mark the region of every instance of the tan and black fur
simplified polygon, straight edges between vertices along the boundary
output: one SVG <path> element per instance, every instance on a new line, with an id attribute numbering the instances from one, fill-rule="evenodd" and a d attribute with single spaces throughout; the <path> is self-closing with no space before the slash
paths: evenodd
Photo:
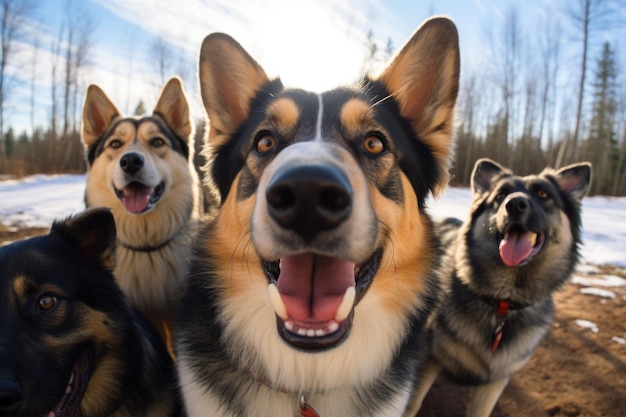
<path id="1" fill-rule="evenodd" d="M 590 186 L 591 166 L 587 163 L 573 164 L 557 170 L 548 168 L 536 175 L 518 176 L 496 162 L 485 158 L 477 161 L 472 174 L 472 206 L 467 220 L 447 219 L 439 223 L 436 229 L 446 250 L 442 270 L 445 292 L 441 310 L 432 323 L 431 363 L 427 368 L 418 397 L 419 405 L 437 376 L 442 372 L 456 381 L 472 386 L 467 411 L 468 417 L 486 417 L 490 415 L 498 399 L 512 376 L 526 364 L 549 328 L 554 310 L 553 293 L 569 279 L 578 261 L 578 246 L 581 242 L 581 201 Z"/>
<path id="2" fill-rule="evenodd" d="M 183 286 L 188 265 L 190 235 L 194 225 L 205 210 L 198 176 L 192 164 L 193 148 L 193 128 L 188 103 L 180 80 L 174 77 L 164 87 L 151 116 L 125 117 L 99 87 L 92 85 L 88 88 L 83 110 L 82 138 L 87 150 L 88 167 L 85 200 L 87 207 L 108 207 L 114 215 L 118 231 L 117 262 L 115 274 L 131 305 L 140 310 L 165 337 L 175 317 L 177 297 Z"/>
<path id="3" fill-rule="evenodd" d="M 425 198 L 446 186 L 452 146 L 453 112 L 458 90 L 459 56 L 457 29 L 450 20 L 438 17 L 423 24 L 379 77 L 319 94 L 284 87 L 279 79 L 270 80 L 256 61 L 230 36 L 218 33 L 206 36 L 200 51 L 200 81 L 202 97 L 209 118 L 207 182 L 221 203 L 218 216 L 202 225 L 195 240 L 188 288 L 182 301 L 176 348 L 178 372 L 187 412 L 192 417 L 210 415 L 215 417 L 254 416 L 291 417 L 314 410 L 324 417 L 407 416 L 425 357 L 425 318 L 438 300 L 438 248 L 431 221 L 424 211 Z"/>
<path id="4" fill-rule="evenodd" d="M 129 306 L 112 273 L 115 262 L 115 226 L 113 217 L 107 209 L 94 209 L 54 223 L 49 234 L 15 242 L 0 248 L 0 415 L 5 417 L 171 417 L 181 415 L 174 366 L 163 342 L 156 331 L 134 310 Z"/>

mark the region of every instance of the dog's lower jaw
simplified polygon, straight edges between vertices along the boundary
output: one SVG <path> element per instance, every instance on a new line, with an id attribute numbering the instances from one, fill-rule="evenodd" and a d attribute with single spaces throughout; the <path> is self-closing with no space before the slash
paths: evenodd
<path id="1" fill-rule="evenodd" d="M 144 214 L 153 209 L 156 204 L 161 198 L 165 190 L 165 182 L 161 181 L 156 187 L 150 187 L 138 182 L 132 182 L 128 184 L 121 190 L 113 186 L 114 191 L 122 206 L 128 213 L 135 214 Z"/>

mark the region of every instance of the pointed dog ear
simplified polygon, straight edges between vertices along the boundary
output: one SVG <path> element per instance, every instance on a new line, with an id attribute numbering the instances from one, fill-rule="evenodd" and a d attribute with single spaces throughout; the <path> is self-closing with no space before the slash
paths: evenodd
<path id="1" fill-rule="evenodd" d="M 564 192 L 568 194 L 577 201 L 581 201 L 588 191 L 592 177 L 592 165 L 588 162 L 584 162 L 566 166 L 560 169 L 556 173 L 556 179 L 560 189 Z"/>
<path id="2" fill-rule="evenodd" d="M 453 149 L 452 141 L 454 110 L 459 88 L 460 59 L 458 33 L 455 25 L 451 20 L 444 18 L 435 18 L 427 21 L 420 27 L 402 48 L 390 64 L 382 73 L 379 78 L 389 92 L 399 104 L 400 112 L 411 124 L 416 134 L 428 144 L 433 151 L 440 168 L 439 181 L 435 191 L 439 191 L 447 185 L 449 176 L 448 172 Z"/>
<path id="3" fill-rule="evenodd" d="M 259 64 L 245 51 L 241 45 L 228 35 L 221 33 L 214 33 L 205 38 L 201 47 L 199 62 L 199 74 L 201 95 L 209 120 L 209 142 L 219 146 L 228 136 L 232 135 L 248 116 L 251 101 L 262 87 L 270 81 L 266 74 Z"/>
<path id="4" fill-rule="evenodd" d="M 187 98 L 185 94 L 181 80 L 175 76 L 169 80 L 163 88 L 154 110 L 153 113 L 158 114 L 165 119 L 166 122 L 177 135 L 181 139 L 187 143 L 191 140 L 193 133 L 193 125 L 190 114 L 190 110 Z"/>
<path id="5" fill-rule="evenodd" d="M 88 147 L 93 146 L 96 142 L 106 131 L 111 124 L 116 118 L 121 116 L 121 113 L 101 88 L 95 85 L 90 85 L 87 90 L 85 101 L 83 106 L 82 123 L 82 141 Z"/>
<path id="6" fill-rule="evenodd" d="M 90 209 L 61 221 L 55 221 L 51 228 L 50 234 L 56 234 L 78 250 L 84 257 L 95 265 L 102 267 L 112 272 L 116 262 L 115 251 L 116 253 L 116 228 L 114 218 L 110 210 L 103 208 Z"/>
<path id="7" fill-rule="evenodd" d="M 473 195 L 480 195 L 490 189 L 492 180 L 497 176 L 504 174 L 510 174 L 510 171 L 491 159 L 483 158 L 476 161 L 471 177 L 471 188 Z"/>

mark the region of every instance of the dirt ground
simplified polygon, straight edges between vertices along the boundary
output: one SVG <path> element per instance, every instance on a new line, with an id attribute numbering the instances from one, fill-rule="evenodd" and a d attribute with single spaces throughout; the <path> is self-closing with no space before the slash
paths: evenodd
<path id="1" fill-rule="evenodd" d="M 556 314 L 551 329 L 529 362 L 514 376 L 502 395 L 491 417 L 541 416 L 560 417 L 595 417 L 599 416 L 626 417 L 626 346 L 611 339 L 615 336 L 626 340 L 626 287 L 606 288 L 616 294 L 615 298 L 604 298 L 580 293 L 581 286 L 570 283 L 556 294 Z M 464 417 L 468 389 L 453 384 L 441 377 L 435 384 L 426 398 L 418 417 Z M 626 278 L 626 270 L 604 267 L 600 274 L 608 274 Z M 587 320 L 597 324 L 597 333 L 576 324 L 576 320 Z"/>
<path id="2" fill-rule="evenodd" d="M 607 288 L 616 294 L 615 298 L 603 298 L 593 295 L 581 294 L 579 285 L 569 283 L 556 294 L 556 315 L 551 329 L 527 365 L 514 376 L 502 395 L 491 417 L 543 416 L 554 417 L 594 417 L 599 416 L 626 417 L 626 345 L 613 341 L 613 337 L 626 338 L 626 287 Z M 440 377 L 425 400 L 424 406 L 417 417 L 464 417 L 468 389 L 453 384 Z M 0 244 L 36 234 L 46 233 L 47 229 L 32 229 L 12 231 L 0 228 Z M 604 267 L 597 275 L 609 274 L 626 278 L 626 269 Z M 598 332 L 577 325 L 575 320 L 589 320 L 597 325 Z"/>

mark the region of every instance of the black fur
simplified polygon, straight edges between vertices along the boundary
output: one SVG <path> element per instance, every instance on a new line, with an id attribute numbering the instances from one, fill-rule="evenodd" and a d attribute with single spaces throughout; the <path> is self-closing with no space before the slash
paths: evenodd
<path id="1" fill-rule="evenodd" d="M 7 417 L 47 416 L 61 401 L 76 363 L 81 357 L 88 358 L 90 371 L 85 376 L 86 389 L 83 398 L 56 411 L 57 416 L 72 417 L 138 416 L 160 407 L 159 417 L 180 415 L 173 364 L 158 335 L 139 314 L 129 307 L 111 272 L 114 264 L 115 228 L 112 214 L 106 209 L 95 209 L 65 220 L 55 222 L 49 234 L 16 242 L 0 248 L 0 372 L 0 415 Z M 114 373 L 108 378 L 99 373 L 101 366 Z M 79 391 L 78 375 L 72 391 Z"/>

